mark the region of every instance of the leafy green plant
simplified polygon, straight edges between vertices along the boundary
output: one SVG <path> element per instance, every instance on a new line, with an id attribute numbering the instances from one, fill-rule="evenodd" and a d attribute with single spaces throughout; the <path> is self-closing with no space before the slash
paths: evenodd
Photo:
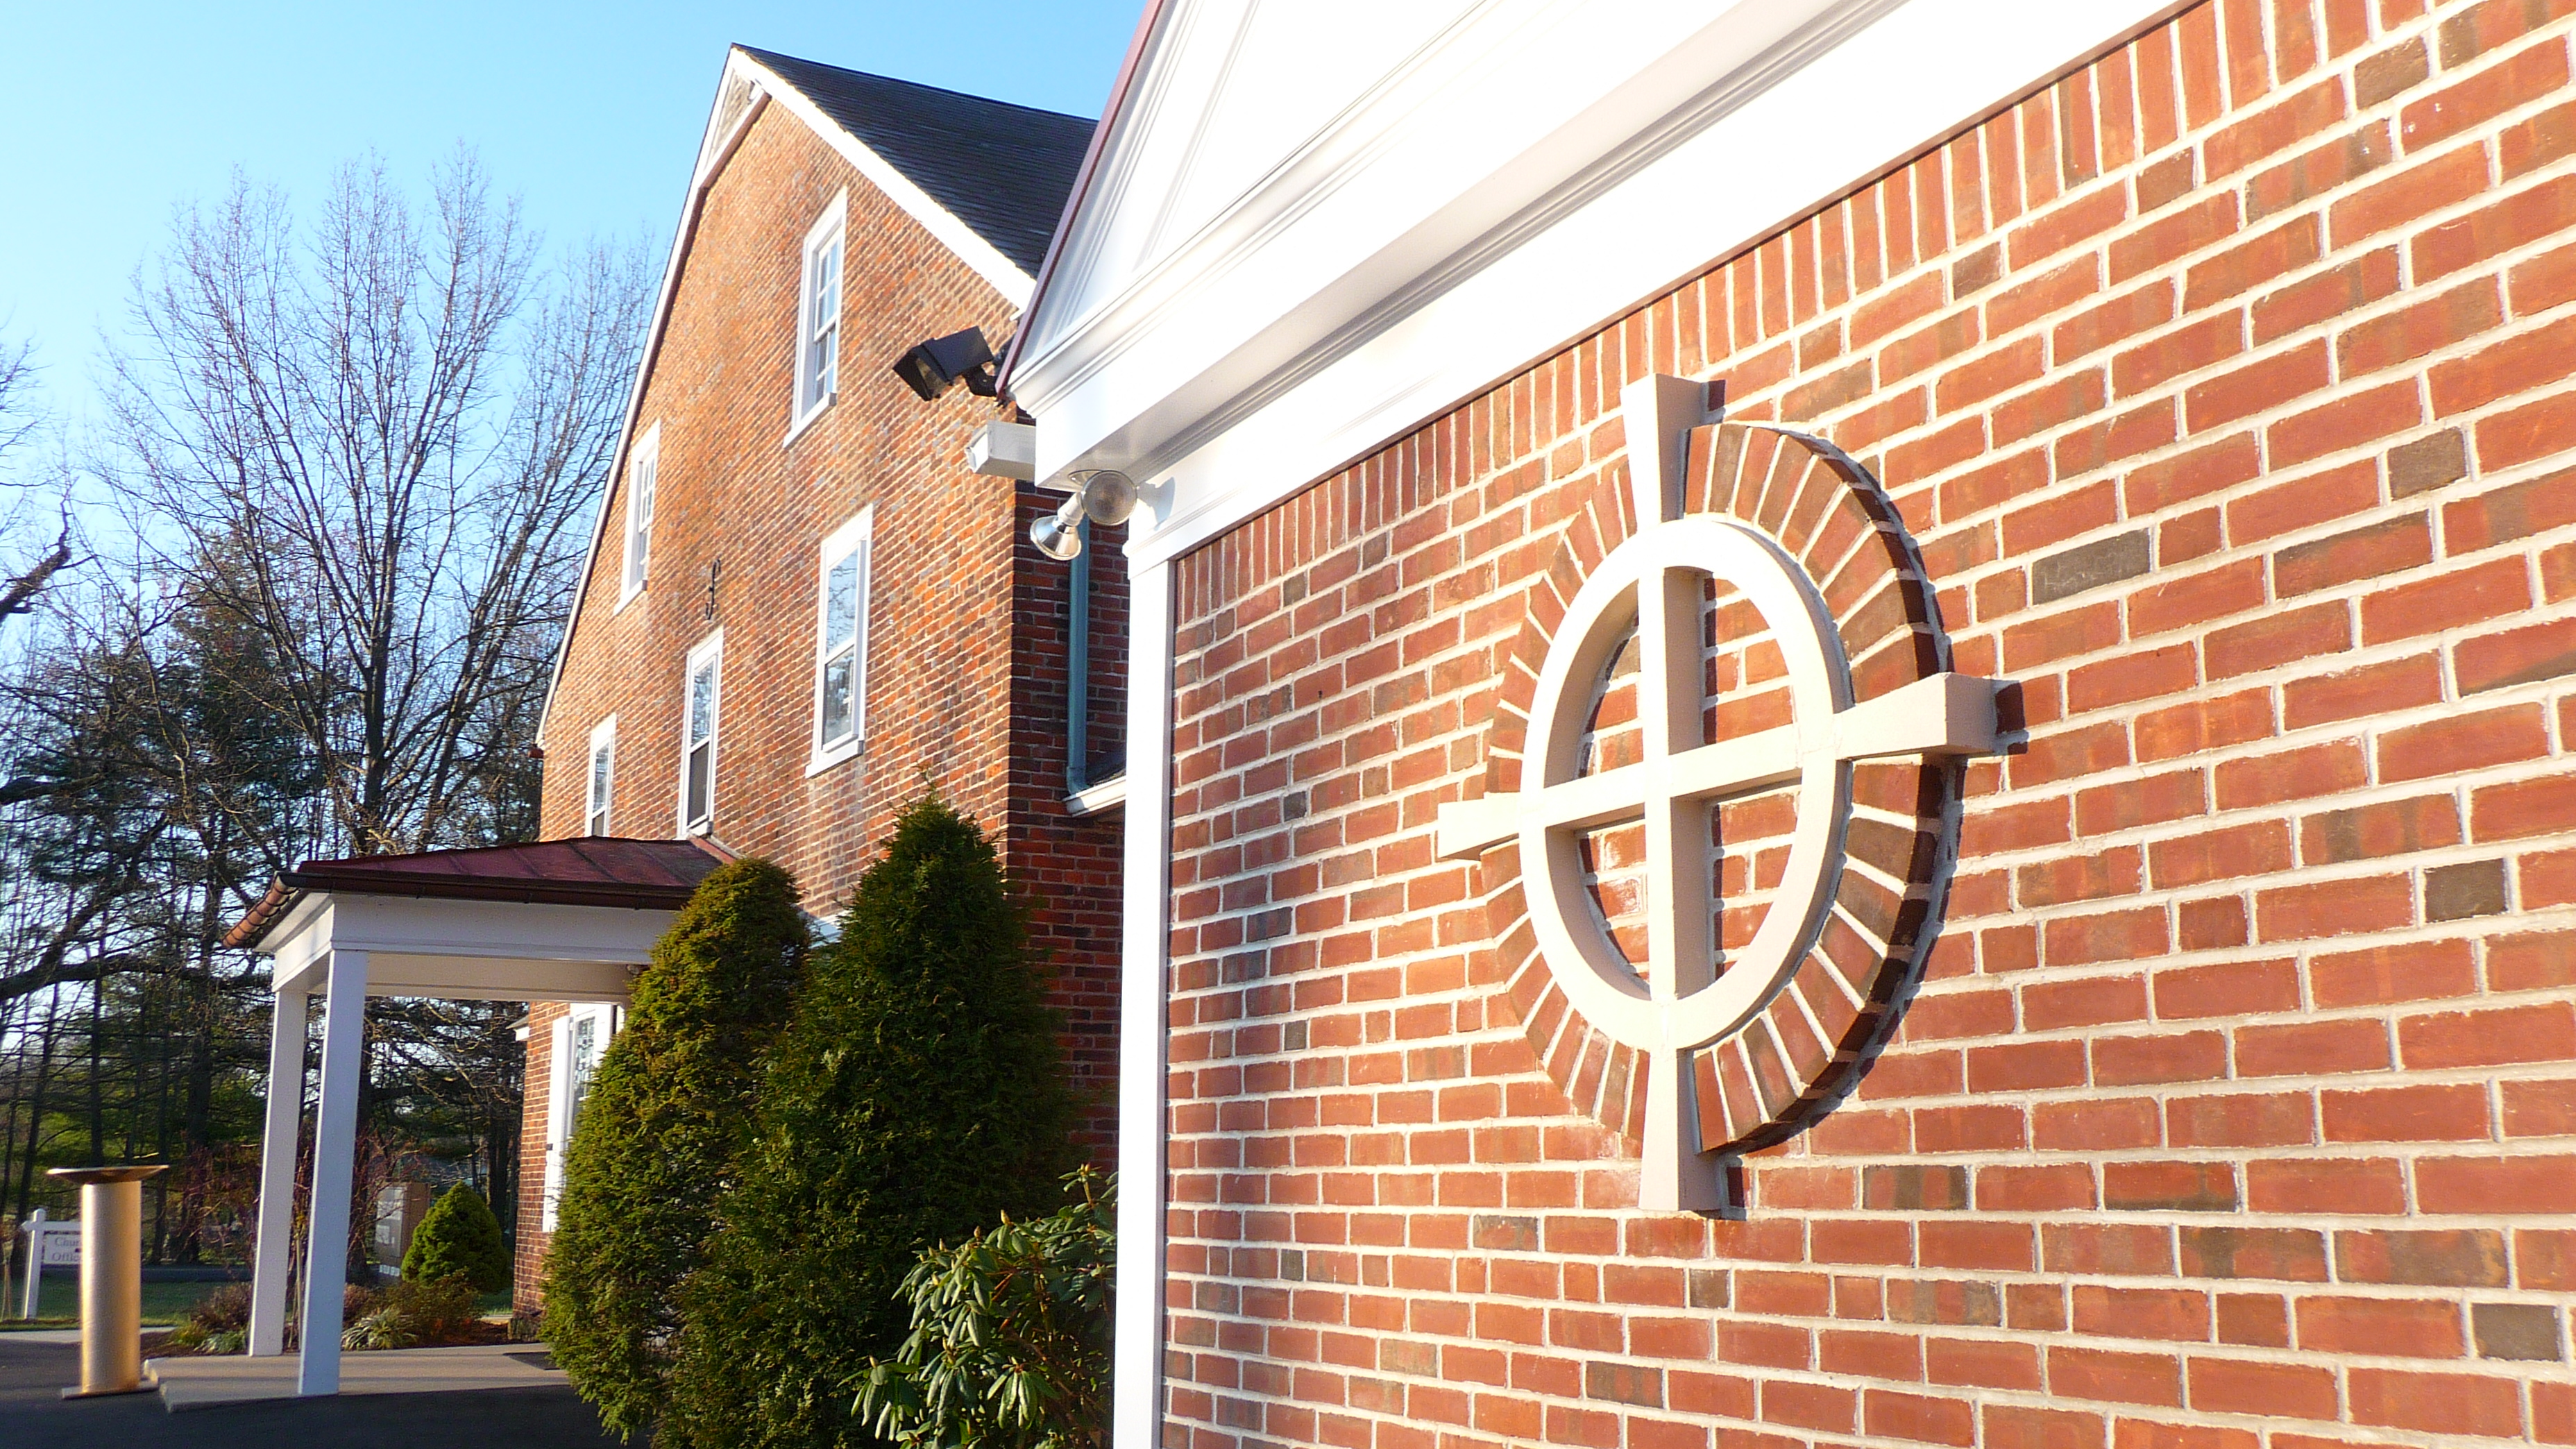
<path id="1" fill-rule="evenodd" d="M 417 1326 L 399 1307 L 385 1302 L 356 1318 L 342 1332 L 342 1347 L 345 1352 L 412 1348 L 423 1340 Z"/>
<path id="2" fill-rule="evenodd" d="M 762 1081 L 756 1137 L 741 1159 L 741 1183 L 722 1201 L 706 1264 L 682 1291 L 683 1327 L 664 1432 L 675 1442 L 709 1449 L 878 1443 L 851 1411 L 850 1392 L 874 1360 L 894 1358 L 909 1330 L 900 1287 L 925 1245 L 959 1241 L 1013 1213 L 1046 1212 L 1058 1199 L 1055 1181 L 1073 1165 L 1072 1101 L 1062 1075 L 1056 1025 L 1026 941 L 1022 915 L 991 844 L 973 822 L 933 797 L 905 809 L 882 856 L 864 873 L 836 940 L 816 950 L 806 987 Z"/>
<path id="3" fill-rule="evenodd" d="M 696 1267 L 751 1118 L 758 1065 L 787 1016 L 812 940 L 792 875 L 768 861 L 742 860 L 719 868 L 702 883 L 635 980 L 626 1028 L 613 1039 L 596 1074 L 568 1151 L 557 1228 L 547 1251 L 542 1335 L 577 1389 L 622 1436 L 650 1427 L 663 1414 L 668 1370 L 679 1327 L 675 1296 L 681 1281 Z"/>
<path id="4" fill-rule="evenodd" d="M 1115 1186 L 1086 1167 L 1066 1180 L 1075 1200 L 1051 1216 L 1024 1222 L 1007 1219 L 953 1247 L 942 1245 L 925 1251 L 903 1284 L 913 1330 L 893 1362 L 876 1362 L 861 1382 L 854 1409 L 861 1422 L 905 1449 L 1099 1449 L 1108 1442 Z"/>
<path id="5" fill-rule="evenodd" d="M 171 1333 L 168 1344 L 183 1351 L 213 1354 L 239 1352 L 245 1345 L 252 1303 L 251 1284 L 233 1283 L 216 1288 L 180 1316 Z"/>
<path id="6" fill-rule="evenodd" d="M 403 1279 L 426 1283 L 461 1274 L 480 1292 L 505 1292 L 511 1285 L 511 1258 L 497 1220 L 481 1194 L 461 1182 L 442 1195 L 424 1215 L 404 1256 L 401 1271 Z"/>
<path id="7" fill-rule="evenodd" d="M 343 1351 L 377 1350 L 476 1342 L 481 1338 L 476 1288 L 464 1274 L 454 1274 L 426 1282 L 404 1279 L 378 1290 L 353 1285 L 343 1293 Z"/>

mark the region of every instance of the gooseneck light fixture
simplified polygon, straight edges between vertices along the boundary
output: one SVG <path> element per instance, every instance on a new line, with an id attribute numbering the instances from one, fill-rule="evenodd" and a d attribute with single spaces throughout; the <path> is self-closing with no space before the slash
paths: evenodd
<path id="1" fill-rule="evenodd" d="M 1116 470 L 1104 470 L 1074 475 L 1076 488 L 1052 514 L 1038 519 L 1030 528 L 1031 541 L 1048 557 L 1067 562 L 1081 554 L 1084 544 L 1080 526 L 1085 520 L 1109 526 L 1126 522 L 1138 504 L 1138 489 L 1131 479 Z"/>

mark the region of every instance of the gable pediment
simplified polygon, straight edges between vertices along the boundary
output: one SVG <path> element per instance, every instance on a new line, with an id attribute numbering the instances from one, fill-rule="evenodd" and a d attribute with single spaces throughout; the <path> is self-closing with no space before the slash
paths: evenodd
<path id="1" fill-rule="evenodd" d="M 1354 0 L 1161 0 L 1013 351 L 1010 390 L 1038 419 L 1039 475 L 1117 467 L 1148 483 L 1153 513 L 1132 544 L 1141 557 L 1163 557 L 1216 525 L 1208 491 L 1278 497 L 1384 442 L 1926 145 L 2157 12 L 2164 0 L 1513 0 L 1374 8 Z"/>

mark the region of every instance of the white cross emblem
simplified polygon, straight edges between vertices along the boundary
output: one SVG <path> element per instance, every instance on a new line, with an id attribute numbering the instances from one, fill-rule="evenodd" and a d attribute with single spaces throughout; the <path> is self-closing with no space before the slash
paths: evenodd
<path id="1" fill-rule="evenodd" d="M 1440 808 L 1437 853 L 1469 858 L 1500 842 L 1517 840 L 1530 919 L 1544 960 L 1574 1008 L 1596 1028 L 1645 1057 L 1648 1073 L 1640 1206 L 1653 1211 L 1724 1207 L 1717 1162 L 1702 1151 L 1687 1073 L 1689 1053 L 1743 1029 L 1789 979 L 1817 938 L 1839 885 L 1853 761 L 1877 756 L 1992 754 L 1996 729 L 1992 682 L 1953 673 L 1935 674 L 1855 707 L 1849 666 L 1827 604 L 1799 564 L 1772 538 L 1732 518 L 1680 515 L 1682 456 L 1690 430 L 1705 419 L 1701 384 L 1657 376 L 1632 384 L 1622 396 L 1640 531 L 1611 552 L 1578 590 L 1548 648 L 1531 709 L 1520 791 Z M 1702 744 L 1701 575 L 1735 585 L 1758 611 L 1785 659 L 1794 711 L 1793 723 L 1744 737 Z M 1795 783 L 1797 820 L 1779 893 L 1747 946 L 1716 972 L 1708 865 L 1709 811 L 1717 801 Z M 1586 891 L 1578 837 L 1592 827 L 1642 818 L 1646 850 L 1647 977 L 1641 978 L 1598 924 Z M 1578 773 L 1592 690 L 1634 621 L 1643 760 L 1588 776 Z"/>

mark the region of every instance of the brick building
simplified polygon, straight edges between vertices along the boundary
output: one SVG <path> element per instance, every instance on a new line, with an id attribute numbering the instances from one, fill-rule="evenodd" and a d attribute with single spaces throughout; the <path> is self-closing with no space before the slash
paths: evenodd
<path id="1" fill-rule="evenodd" d="M 1120 1445 L 1901 1444 L 2226 1449 L 2576 1441 L 2576 765 L 2576 394 L 2576 22 L 2553 0 L 1771 0 L 1753 5 L 1256 6 L 1151 4 L 1006 370 L 1046 477 L 1118 466 L 1148 487 L 1134 534 L 1126 889 Z"/>
<path id="2" fill-rule="evenodd" d="M 1055 504 L 1026 480 L 969 471 L 968 446 L 1002 406 L 964 385 L 926 402 L 890 369 L 914 345 L 973 327 L 999 342 L 1011 333 L 1091 132 L 1091 122 L 737 47 L 729 55 L 664 282 L 630 412 L 619 476 L 606 497 L 543 727 L 545 837 L 696 838 L 720 853 L 772 858 L 795 873 L 818 920 L 836 915 L 898 809 L 933 786 L 993 832 L 1007 865 L 1034 896 L 1033 934 L 1052 960 L 1077 1087 L 1094 1101 L 1088 1132 L 1102 1145 L 1114 1134 L 1116 780 L 1070 799 L 1092 773 L 1114 778 L 1121 701 L 1115 667 L 1088 680 L 1090 770 L 1068 778 L 1070 575 L 1028 542 L 1027 523 Z M 533 1308 L 572 1104 L 615 1023 L 615 1005 L 540 1003 L 530 1011 L 517 1296 Z M 1097 656 L 1116 661 L 1124 598 L 1111 547 L 1084 610 Z"/>

